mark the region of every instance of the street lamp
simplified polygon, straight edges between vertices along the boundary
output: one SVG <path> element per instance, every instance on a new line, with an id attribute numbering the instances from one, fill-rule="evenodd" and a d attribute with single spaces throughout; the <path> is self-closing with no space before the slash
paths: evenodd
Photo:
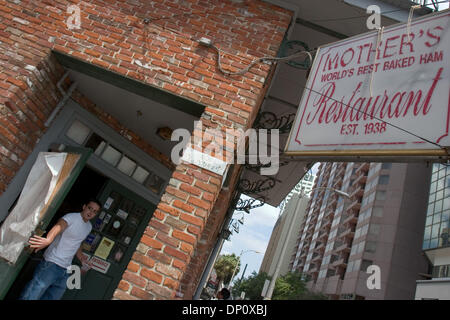
<path id="1" fill-rule="evenodd" d="M 286 251 L 290 236 L 292 232 L 294 223 L 298 212 L 298 208 L 300 203 L 300 198 L 296 205 L 295 211 L 292 215 L 288 232 L 284 241 L 281 253 L 277 263 L 276 269 L 273 275 L 266 293 L 264 299 L 265 300 L 270 300 L 272 296 L 276 281 L 280 271 L 282 262 Z M 344 191 L 329 187 L 316 187 L 311 190 L 311 192 L 320 189 L 324 189 L 329 190 L 335 192 L 341 196 L 345 198 L 350 199 L 350 195 Z"/>
<path id="2" fill-rule="evenodd" d="M 244 253 L 253 252 L 257 253 L 261 253 L 261 252 L 254 250 L 246 250 L 245 252 L 243 249 L 238 257 L 238 262 L 235 267 L 229 283 L 228 288 L 229 290 L 232 282 L 236 273 L 237 269 L 238 268 L 241 257 Z"/>

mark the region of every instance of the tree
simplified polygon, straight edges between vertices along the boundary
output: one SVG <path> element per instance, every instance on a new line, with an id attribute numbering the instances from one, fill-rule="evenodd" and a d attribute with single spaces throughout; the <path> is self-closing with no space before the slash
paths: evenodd
<path id="1" fill-rule="evenodd" d="M 272 300 L 323 300 L 328 298 L 326 296 L 319 293 L 315 293 L 308 290 L 306 286 L 306 282 L 302 274 L 298 272 L 290 272 L 285 275 L 278 278 L 277 279 L 272 297 Z"/>
<path id="2" fill-rule="evenodd" d="M 240 269 L 240 262 L 238 258 L 239 257 L 236 257 L 234 253 L 230 255 L 223 255 L 219 257 L 214 266 L 215 271 L 216 269 L 217 277 L 218 281 L 227 284 L 231 281 L 231 278 L 236 267 L 237 266 L 238 266 L 235 273 L 237 275 Z"/>
<path id="3" fill-rule="evenodd" d="M 290 272 L 283 276 L 277 278 L 271 300 L 318 300 L 327 299 L 327 297 L 321 294 L 312 292 L 307 289 L 305 281 L 302 274 L 298 272 Z M 254 300 L 262 300 L 263 298 L 261 295 L 265 281 L 272 278 L 265 273 L 259 273 L 253 272 L 251 276 L 241 281 L 237 281 L 233 289 L 233 294 L 235 297 L 240 296 L 243 290 L 247 299 Z"/>
<path id="4" fill-rule="evenodd" d="M 237 297 L 241 295 L 241 292 L 245 292 L 245 298 L 251 300 L 262 300 L 263 298 L 261 295 L 264 284 L 266 280 L 270 280 L 270 277 L 264 272 L 258 274 L 255 270 L 248 278 L 242 280 L 238 280 L 235 284 L 232 291 L 233 296 Z"/>

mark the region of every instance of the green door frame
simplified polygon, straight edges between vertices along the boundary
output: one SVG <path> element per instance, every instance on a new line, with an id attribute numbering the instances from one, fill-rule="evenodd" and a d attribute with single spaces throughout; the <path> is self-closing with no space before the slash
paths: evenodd
<path id="1" fill-rule="evenodd" d="M 57 211 L 59 207 L 68 193 L 84 167 L 88 159 L 92 153 L 92 149 L 70 146 L 66 146 L 63 152 L 80 154 L 81 156 L 72 170 L 70 175 L 57 193 L 48 207 L 47 212 L 41 222 L 40 227 L 43 231 L 47 228 L 49 223 Z M 26 250 L 23 250 L 14 266 L 4 261 L 0 261 L 0 300 L 3 300 L 9 290 L 23 267 L 30 256 L 30 252 Z"/>

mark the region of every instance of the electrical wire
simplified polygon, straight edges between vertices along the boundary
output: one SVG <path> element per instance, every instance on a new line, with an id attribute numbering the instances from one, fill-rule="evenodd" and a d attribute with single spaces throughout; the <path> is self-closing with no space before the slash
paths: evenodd
<path id="1" fill-rule="evenodd" d="M 234 72 L 232 71 L 228 71 L 223 69 L 221 61 L 221 53 L 225 53 L 223 51 L 214 45 L 209 46 L 213 48 L 217 51 L 218 55 L 217 56 L 218 67 L 220 71 L 224 74 L 231 75 L 242 75 L 248 72 L 251 67 L 260 62 L 269 61 L 277 61 L 291 60 L 295 58 L 306 54 L 309 58 L 312 64 L 313 59 L 311 53 L 307 51 L 304 51 L 298 52 L 292 55 L 284 57 L 271 57 L 267 56 L 259 58 L 254 60 L 245 68 L 239 71 Z"/>

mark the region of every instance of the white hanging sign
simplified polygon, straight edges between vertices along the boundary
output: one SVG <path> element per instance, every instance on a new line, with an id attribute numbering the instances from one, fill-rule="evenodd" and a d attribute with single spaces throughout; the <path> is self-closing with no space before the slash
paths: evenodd
<path id="1" fill-rule="evenodd" d="M 371 156 L 442 156 L 447 154 L 444 148 L 450 146 L 449 126 L 450 120 L 450 10 L 411 21 L 409 25 L 405 23 L 394 25 L 379 31 L 371 32 L 320 47 L 311 70 L 285 150 L 285 154 L 319 158 L 362 155 Z"/>

